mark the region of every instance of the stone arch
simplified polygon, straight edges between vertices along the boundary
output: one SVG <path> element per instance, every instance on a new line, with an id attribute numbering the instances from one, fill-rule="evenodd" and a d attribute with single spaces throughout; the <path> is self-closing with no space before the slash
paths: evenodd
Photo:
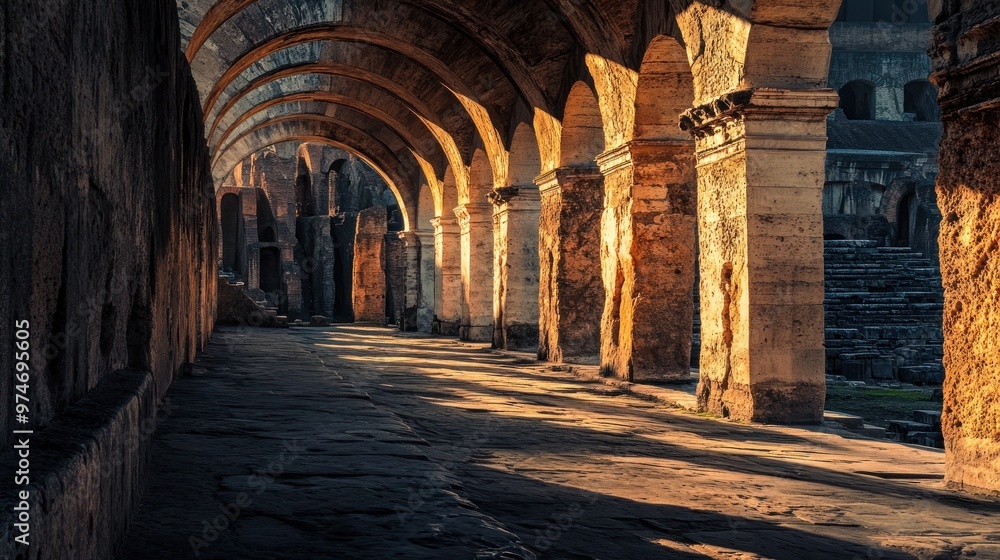
<path id="1" fill-rule="evenodd" d="M 234 193 L 225 193 L 220 200 L 220 216 L 222 244 L 222 253 L 221 268 L 235 273 L 242 276 L 245 272 L 243 263 L 245 259 L 244 252 L 244 242 L 242 202 L 239 195 Z"/>
<path id="2" fill-rule="evenodd" d="M 542 173 L 542 163 L 537 138 L 531 125 L 525 122 L 521 122 L 516 126 L 511 144 L 510 155 L 510 170 L 508 174 L 508 185 L 513 186 L 529 186 L 533 187 L 535 178 Z"/>
<path id="3" fill-rule="evenodd" d="M 839 107 L 844 111 L 847 118 L 851 120 L 876 120 L 875 93 L 875 84 L 867 80 L 852 80 L 839 89 L 840 101 Z"/>
<path id="4" fill-rule="evenodd" d="M 690 134 L 680 129 L 681 116 L 694 102 L 693 76 L 684 46 L 670 35 L 657 35 L 651 40 L 642 59 L 636 90 L 634 139 L 625 146 L 610 150 L 599 158 L 604 178 L 605 209 L 602 220 L 601 265 L 605 298 L 601 326 L 601 365 L 604 372 L 632 381 L 690 381 L 690 370 L 694 311 L 696 192 L 697 188 L 694 162 L 695 146 Z M 675 327 L 664 331 L 662 325 L 666 323 Z"/>
<path id="5" fill-rule="evenodd" d="M 476 149 L 473 155 L 470 167 L 469 180 L 469 192 L 465 195 L 459 193 L 459 204 L 485 204 L 487 194 L 491 191 L 494 184 L 494 178 L 487 154 L 483 149 Z"/>
<path id="6" fill-rule="evenodd" d="M 258 241 L 264 243 L 270 243 L 277 242 L 277 223 L 266 192 L 262 189 L 258 188 L 256 191 L 257 205 L 256 203 L 258 236 Z"/>
<path id="7" fill-rule="evenodd" d="M 425 182 L 421 187 L 418 199 L 418 204 L 416 214 L 417 218 L 413 229 L 420 230 L 432 229 L 432 221 L 436 214 L 436 207 L 440 204 L 436 201 L 440 196 L 435 196 L 432 188 Z"/>
<path id="8" fill-rule="evenodd" d="M 404 230 L 409 228 L 411 210 L 415 203 L 411 188 L 402 189 L 409 186 L 417 179 L 424 180 L 423 176 L 414 178 L 412 173 L 407 176 L 400 172 L 407 167 L 381 146 L 371 143 L 371 150 L 363 149 L 364 144 L 353 145 L 345 142 L 351 138 L 332 139 L 341 135 L 334 134 L 336 129 L 320 134 L 325 131 L 303 131 L 286 129 L 275 134 L 242 141 L 238 146 L 234 145 L 227 154 L 214 164 L 214 175 L 217 179 L 226 176 L 237 163 L 252 154 L 268 147 L 285 142 L 300 142 L 324 144 L 345 150 L 366 162 L 387 183 L 398 201 L 402 201 L 401 211 L 404 224 Z"/>
<path id="9" fill-rule="evenodd" d="M 913 114 L 916 121 L 921 122 L 935 122 L 940 120 L 940 112 L 937 102 L 938 91 L 936 86 L 924 79 L 910 81 L 904 85 L 904 112 Z"/>
<path id="10" fill-rule="evenodd" d="M 573 86 L 568 97 L 564 111 L 562 136 L 560 150 L 560 167 L 597 167 L 596 158 L 605 151 L 605 134 L 599 102 L 593 89 L 586 82 L 578 81 Z"/>
<path id="11" fill-rule="evenodd" d="M 637 84 L 634 136 L 638 140 L 650 138 L 671 139 L 681 140 L 689 144 L 693 153 L 694 145 L 690 134 L 680 128 L 680 116 L 694 105 L 694 92 L 693 75 L 684 46 L 672 36 L 659 35 L 649 44 L 641 65 Z"/>
<path id="12" fill-rule="evenodd" d="M 901 178 L 893 181 L 883 192 L 882 198 L 880 202 L 878 212 L 887 219 L 890 224 L 895 225 L 898 221 L 898 212 L 901 201 L 906 197 L 914 194 L 916 189 L 916 181 L 910 178 Z"/>

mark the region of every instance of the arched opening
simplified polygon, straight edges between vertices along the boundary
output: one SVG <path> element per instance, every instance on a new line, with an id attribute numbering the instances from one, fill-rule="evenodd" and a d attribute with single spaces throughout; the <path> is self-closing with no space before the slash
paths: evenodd
<path id="1" fill-rule="evenodd" d="M 541 158 L 536 137 L 530 124 L 523 122 L 516 127 L 511 144 L 508 182 L 512 186 L 528 186 L 533 187 L 535 178 L 541 173 Z"/>
<path id="2" fill-rule="evenodd" d="M 940 120 L 940 110 L 937 101 L 938 91 L 936 87 L 927 80 L 914 80 L 904 85 L 904 113 L 914 114 L 914 120 L 920 122 L 935 122 Z"/>
<path id="3" fill-rule="evenodd" d="M 635 105 L 634 142 L 630 145 L 631 171 L 605 173 L 606 207 L 603 218 L 601 257 L 605 298 L 602 324 L 611 326 L 602 332 L 601 367 L 619 377 L 634 381 L 690 382 L 695 319 L 697 191 L 695 167 L 695 146 L 691 134 L 680 128 L 681 116 L 694 105 L 694 79 L 683 44 L 670 35 L 658 35 L 649 43 L 640 66 Z M 656 227 L 656 223 L 669 223 L 669 227 Z M 663 324 L 674 326 L 663 331 Z"/>
<path id="4" fill-rule="evenodd" d="M 312 190 L 311 180 L 309 174 L 309 169 L 304 159 L 299 158 L 296 177 L 296 213 L 298 217 L 309 217 L 315 215 L 315 203 Z"/>
<path id="5" fill-rule="evenodd" d="M 231 193 L 223 196 L 220 203 L 222 246 L 223 251 L 221 267 L 224 271 L 242 275 L 242 265 L 244 250 L 242 246 L 243 236 L 241 231 L 243 223 L 242 216 L 242 205 L 238 195 Z"/>
<path id="6" fill-rule="evenodd" d="M 343 173 L 343 169 L 346 163 L 345 159 L 340 159 L 331 164 L 329 169 L 327 182 L 328 184 L 329 199 L 332 203 L 333 208 L 331 213 L 336 214 L 342 212 L 344 194 L 344 190 L 347 185 Z"/>
<path id="7" fill-rule="evenodd" d="M 605 151 L 605 138 L 601 113 L 597 98 L 591 86 L 583 82 L 577 82 L 571 90 L 565 107 L 560 157 L 560 165 L 564 167 L 596 167 L 596 157 Z"/>
<path id="8" fill-rule="evenodd" d="M 276 221 L 272 210 L 267 195 L 263 189 L 257 189 L 256 196 L 257 206 L 257 215 L 258 241 L 264 243 L 271 243 L 276 242 Z"/>
<path id="9" fill-rule="evenodd" d="M 824 241 L 838 241 L 846 239 L 844 235 L 835 233 L 828 233 L 823 236 Z"/>
<path id="10" fill-rule="evenodd" d="M 281 263 L 280 250 L 275 247 L 265 247 L 260 250 L 260 289 L 265 292 L 270 293 L 276 293 L 281 291 Z"/>
<path id="11" fill-rule="evenodd" d="M 260 230 L 258 236 L 258 240 L 262 243 L 272 243 L 276 242 L 276 237 L 274 228 L 271 226 L 266 226 Z"/>
<path id="12" fill-rule="evenodd" d="M 875 88 L 873 83 L 865 80 L 854 80 L 846 84 L 839 90 L 840 100 L 840 107 L 844 112 L 847 118 L 851 120 L 875 120 L 876 116 L 875 109 Z"/>
<path id="13" fill-rule="evenodd" d="M 916 213 L 916 194 L 912 192 L 903 197 L 898 204 L 896 215 L 896 245 L 902 247 L 909 247 L 911 243 L 914 221 L 913 219 Z"/>

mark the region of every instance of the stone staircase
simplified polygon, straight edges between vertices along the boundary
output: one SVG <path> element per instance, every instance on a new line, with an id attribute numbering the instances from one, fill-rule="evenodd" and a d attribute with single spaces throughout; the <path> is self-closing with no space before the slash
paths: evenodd
<path id="1" fill-rule="evenodd" d="M 889 422 L 888 437 L 894 441 L 944 449 L 944 439 L 941 429 L 941 413 L 933 410 L 917 410 L 913 412 L 911 420 L 893 420 Z"/>
<path id="2" fill-rule="evenodd" d="M 875 241 L 826 241 L 825 245 L 826 299 L 825 303 L 827 374 L 844 376 L 847 380 L 874 383 L 905 382 L 919 384 L 935 384 L 943 381 L 942 352 L 943 335 L 942 331 L 943 293 L 939 271 L 933 263 L 921 254 L 905 247 L 881 247 Z M 700 319 L 698 305 L 698 283 L 695 287 L 695 317 L 693 338 L 692 367 L 698 368 L 700 350 Z"/>
<path id="3" fill-rule="evenodd" d="M 874 241 L 827 241 L 825 245 L 826 269 L 826 298 L 825 302 L 827 374 L 843 375 L 846 379 L 877 383 L 898 381 L 919 384 L 942 383 L 944 371 L 941 363 L 943 338 L 941 324 L 943 309 L 943 292 L 938 269 L 923 255 L 905 247 L 880 247 Z"/>

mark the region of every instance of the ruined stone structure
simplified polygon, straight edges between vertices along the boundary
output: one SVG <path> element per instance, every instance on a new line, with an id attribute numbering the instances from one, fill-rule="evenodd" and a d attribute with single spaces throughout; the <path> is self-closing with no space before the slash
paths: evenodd
<path id="1" fill-rule="evenodd" d="M 826 365 L 824 236 L 911 247 L 933 260 L 934 197 L 928 188 L 938 165 L 936 202 L 941 214 L 940 257 L 944 291 L 944 430 L 950 483 L 970 489 L 1000 490 L 1000 343 L 998 135 L 997 6 L 984 0 L 928 1 L 933 69 L 920 62 L 927 30 L 911 0 L 867 3 L 776 0 L 327 1 L 323 0 L 151 0 L 139 6 L 114 0 L 83 3 L 9 3 L 0 9 L 0 72 L 4 235 L 0 237 L 4 316 L 32 320 L 35 427 L 57 433 L 63 443 L 48 449 L 38 488 L 49 514 L 35 529 L 47 557 L 106 558 L 121 537 L 138 498 L 149 449 L 125 445 L 213 330 L 218 273 L 243 281 L 248 297 L 288 320 L 396 321 L 401 327 L 536 352 L 540 360 L 585 363 L 628 381 L 684 381 L 689 373 L 696 280 L 700 330 L 699 409 L 740 422 L 819 423 L 823 416 Z M 893 67 L 889 81 L 868 84 L 852 70 L 881 63 Z M 927 72 L 940 93 L 941 147 L 936 163 L 932 150 L 939 124 Z M 878 132 L 862 122 L 873 118 L 900 123 Z M 6 348 L 15 340 L 8 320 L 0 334 Z M 0 394 L 11 403 L 10 377 L 0 380 Z M 96 507 L 117 513 L 86 524 Z M 890 20 L 875 33 L 861 29 L 881 17 Z M 9 444 L 10 416 L 3 417 L 1 438 Z"/>
<path id="2" fill-rule="evenodd" d="M 343 322 L 353 321 L 357 317 L 354 289 L 358 274 L 369 274 L 368 261 L 380 263 L 384 244 L 398 244 L 402 218 L 396 198 L 381 176 L 366 163 L 346 151 L 323 144 L 284 142 L 251 155 L 233 170 L 218 191 L 220 246 L 219 266 L 223 273 L 242 283 L 248 295 L 262 307 L 291 320 L 299 319 L 308 322 L 315 316 Z M 394 267 L 376 264 L 377 273 L 382 275 L 381 302 L 384 309 L 386 276 L 399 280 L 405 276 L 405 264 L 397 261 Z M 398 314 L 385 309 L 376 312 L 372 305 L 379 305 L 373 299 L 362 314 L 370 321 L 383 321 Z M 368 229 L 379 225 L 383 231 L 374 239 Z M 358 240 L 363 235 L 365 246 L 356 258 Z M 370 223 L 363 225 L 358 219 L 366 211 Z"/>

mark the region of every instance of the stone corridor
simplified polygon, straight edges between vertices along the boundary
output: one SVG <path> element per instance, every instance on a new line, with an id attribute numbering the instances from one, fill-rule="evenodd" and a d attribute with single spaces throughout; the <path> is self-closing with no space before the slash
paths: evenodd
<path id="1" fill-rule="evenodd" d="M 221 329 L 188 376 L 173 383 L 153 448 L 153 473 L 119 560 L 202 558 L 276 559 L 351 558 L 755 559 L 1000 558 L 1000 503 L 946 490 L 942 452 L 875 440 L 846 439 L 818 428 L 738 425 L 622 395 L 601 383 L 584 383 L 559 366 L 492 351 L 482 345 L 358 325 L 322 329 Z"/>

